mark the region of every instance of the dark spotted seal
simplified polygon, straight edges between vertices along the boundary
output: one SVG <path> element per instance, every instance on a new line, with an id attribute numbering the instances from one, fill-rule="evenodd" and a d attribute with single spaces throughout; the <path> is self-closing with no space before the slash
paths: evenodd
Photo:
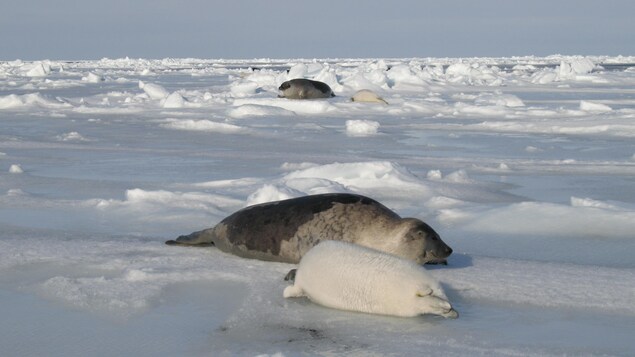
<path id="1" fill-rule="evenodd" d="M 325 240 L 334 240 L 350 242 L 399 256 L 420 263 L 445 263 L 445 259 L 452 253 L 452 249 L 442 241 L 438 234 L 427 224 L 417 218 L 402 218 L 394 212 L 373 199 L 361 195 L 336 193 L 313 195 L 250 206 L 236 212 L 224 219 L 214 227 L 183 236 L 165 243 L 171 245 L 214 246 L 223 251 L 243 257 L 271 261 L 298 263 L 303 255 L 319 242 Z"/>
<path id="2" fill-rule="evenodd" d="M 325 83 L 307 79 L 299 78 L 297 79 L 293 79 L 282 83 L 278 89 L 281 91 L 279 98 L 297 99 L 312 99 L 329 98 L 335 96 L 329 86 Z"/>

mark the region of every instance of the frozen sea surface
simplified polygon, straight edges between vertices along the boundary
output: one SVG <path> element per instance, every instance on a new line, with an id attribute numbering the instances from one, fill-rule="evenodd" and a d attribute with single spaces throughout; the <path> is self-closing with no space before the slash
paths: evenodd
<path id="1" fill-rule="evenodd" d="M 0 355 L 12 356 L 330 355 L 587 355 L 630 356 L 635 350 L 635 127 L 635 61 L 634 57 L 555 57 L 285 60 L 107 59 L 96 61 L 0 61 Z M 374 316 L 326 309 L 303 299 L 285 300 L 283 278 L 292 265 L 240 259 L 212 249 L 167 247 L 164 240 L 211 226 L 230 213 L 250 204 L 325 192 L 354 192 L 374 197 L 404 216 L 420 217 L 434 227 L 454 250 L 448 265 L 428 268 L 440 280 L 461 316 L 456 321 L 427 316 L 411 319 Z M 327 82 L 338 96 L 329 100 L 299 101 L 276 98 L 279 83 L 299 76 Z M 349 97 L 359 89 L 373 89 L 390 104 L 349 102 Z"/>

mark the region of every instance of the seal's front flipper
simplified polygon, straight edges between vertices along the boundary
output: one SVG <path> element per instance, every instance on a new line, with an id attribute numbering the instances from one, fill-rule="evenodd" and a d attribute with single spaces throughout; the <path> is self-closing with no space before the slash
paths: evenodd
<path id="1" fill-rule="evenodd" d="M 290 285 L 292 286 L 287 286 L 284 290 L 283 294 L 284 298 L 296 297 L 300 297 L 304 296 L 304 293 L 302 289 L 296 285 Z"/>
<path id="2" fill-rule="evenodd" d="M 424 297 L 429 296 L 433 294 L 433 290 L 429 287 L 422 287 L 416 294 L 417 297 Z"/>
<path id="3" fill-rule="evenodd" d="M 432 261 L 425 262 L 425 264 L 430 265 L 443 265 L 447 266 L 448 264 L 447 260 L 445 259 L 438 259 L 440 260 Z"/>
<path id="4" fill-rule="evenodd" d="M 455 319 L 459 317 L 459 315 L 457 311 L 452 308 L 449 311 L 445 312 L 442 314 L 440 315 L 446 318 Z"/>

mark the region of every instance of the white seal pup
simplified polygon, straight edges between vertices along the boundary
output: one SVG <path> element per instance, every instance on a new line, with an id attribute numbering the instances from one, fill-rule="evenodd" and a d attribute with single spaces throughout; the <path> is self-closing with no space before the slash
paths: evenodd
<path id="1" fill-rule="evenodd" d="M 388 102 L 387 102 L 373 91 L 367 89 L 363 89 L 358 91 L 351 97 L 351 101 L 356 102 L 363 102 L 382 103 L 388 105 Z"/>
<path id="2" fill-rule="evenodd" d="M 411 317 L 423 314 L 434 314 L 449 318 L 458 318 L 458 313 L 453 309 L 439 283 L 430 276 L 423 267 L 411 261 L 361 246 L 340 241 L 325 241 L 312 248 L 302 259 L 297 270 L 294 284 L 285 288 L 283 294 L 284 298 L 306 296 L 313 302 L 331 308 L 368 313 L 406 317 Z"/>
<path id="3" fill-rule="evenodd" d="M 318 81 L 301 78 L 297 78 L 282 83 L 278 89 L 282 92 L 278 96 L 279 98 L 298 99 L 317 99 L 334 97 L 335 95 L 329 86 L 325 83 Z"/>
<path id="4" fill-rule="evenodd" d="M 213 227 L 165 242 L 170 245 L 214 246 L 223 251 L 247 258 L 292 263 L 298 263 L 303 255 L 319 242 L 325 240 L 339 240 L 354 243 L 390 253 L 420 263 L 445 263 L 445 259 L 452 253 L 452 249 L 442 241 L 437 232 L 421 220 L 414 218 L 403 218 L 380 203 L 370 198 L 355 194 L 336 193 L 313 195 L 260 204 L 247 207 L 232 214 Z"/>

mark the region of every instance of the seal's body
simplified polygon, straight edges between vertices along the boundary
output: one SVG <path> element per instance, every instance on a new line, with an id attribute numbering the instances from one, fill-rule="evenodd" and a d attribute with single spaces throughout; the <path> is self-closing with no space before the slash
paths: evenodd
<path id="1" fill-rule="evenodd" d="M 386 101 L 374 92 L 370 90 L 364 89 L 358 91 L 351 97 L 351 101 L 356 102 L 365 102 L 376 103 L 389 104 Z"/>
<path id="2" fill-rule="evenodd" d="M 361 312 L 406 317 L 411 317 L 423 314 L 433 314 L 451 318 L 458 318 L 458 313 L 453 309 L 440 285 L 422 267 L 411 261 L 361 246 L 344 242 L 332 241 L 325 241 L 312 248 L 302 259 L 298 267 L 294 284 L 284 289 L 284 298 L 306 296 L 315 303 L 332 308 Z"/>
<path id="3" fill-rule="evenodd" d="M 335 95 L 329 86 L 325 83 L 318 81 L 301 78 L 297 78 L 282 83 L 278 89 L 282 92 L 278 97 L 292 99 L 317 99 L 334 97 Z"/>
<path id="4" fill-rule="evenodd" d="M 452 249 L 445 244 L 434 230 L 421 220 L 413 218 L 400 218 L 397 214 L 375 200 L 360 195 L 336 193 L 313 195 L 250 206 L 236 212 L 224 219 L 214 227 L 200 231 L 166 242 L 171 245 L 215 246 L 219 249 L 242 257 L 290 263 L 298 263 L 303 255 L 319 242 L 326 240 L 336 240 L 350 242 L 393 254 L 420 263 L 444 263 L 446 257 L 452 253 Z"/>

